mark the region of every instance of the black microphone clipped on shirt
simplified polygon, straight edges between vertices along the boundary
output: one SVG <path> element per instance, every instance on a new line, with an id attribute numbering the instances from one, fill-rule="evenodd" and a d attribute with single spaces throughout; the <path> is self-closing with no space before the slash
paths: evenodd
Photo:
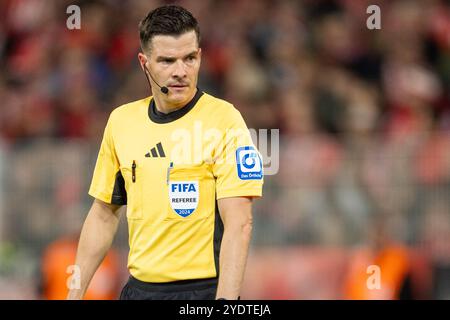
<path id="1" fill-rule="evenodd" d="M 147 77 L 147 72 L 148 74 L 156 85 L 160 88 L 161 92 L 165 94 L 168 94 L 169 90 L 168 87 L 164 86 L 161 87 L 155 80 L 145 65 L 144 64 L 144 68 L 146 71 L 145 73 Z"/>

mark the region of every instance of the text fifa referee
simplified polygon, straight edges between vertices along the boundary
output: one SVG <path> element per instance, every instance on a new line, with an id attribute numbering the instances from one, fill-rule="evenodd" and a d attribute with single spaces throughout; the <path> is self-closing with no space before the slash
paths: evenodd
<path id="1" fill-rule="evenodd" d="M 261 157 L 254 145 L 242 116 L 232 104 L 201 91 L 197 86 L 201 57 L 199 28 L 196 20 L 189 11 L 179 6 L 169 5 L 160 7 L 150 12 L 139 25 L 142 52 L 138 54 L 138 59 L 152 89 L 153 96 L 120 106 L 111 113 L 106 126 L 89 192 L 95 199 L 83 226 L 79 242 L 76 261 L 81 273 L 81 288 L 69 290 L 68 299 L 82 299 L 92 277 L 110 247 L 118 227 L 120 207 L 125 205 L 129 231 L 129 247 L 128 266 L 130 277 L 121 294 L 120 299 L 237 299 L 240 294 L 252 230 L 252 198 L 262 196 L 263 172 Z"/>

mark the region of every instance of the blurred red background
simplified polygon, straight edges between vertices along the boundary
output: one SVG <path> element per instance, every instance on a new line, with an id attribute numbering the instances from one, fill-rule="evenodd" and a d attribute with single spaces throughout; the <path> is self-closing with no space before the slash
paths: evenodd
<path id="1" fill-rule="evenodd" d="M 199 88 L 230 101 L 240 110 L 250 128 L 280 129 L 280 169 L 278 174 L 266 177 L 263 198 L 255 203 L 254 233 L 243 298 L 288 299 L 334 299 L 355 297 L 348 294 L 349 279 L 359 279 L 367 264 L 386 263 L 383 275 L 394 269 L 398 271 L 391 282 L 393 292 L 386 298 L 450 298 L 450 4 L 446 0 L 412 1 L 329 1 L 208 0 L 204 1 L 176 1 L 194 13 L 201 26 L 203 55 Z M 91 201 L 87 191 L 107 116 L 118 105 L 150 95 L 136 57 L 139 47 L 137 25 L 147 12 L 166 1 L 112 0 L 97 1 L 1 0 L 0 8 L 0 298 L 46 298 L 42 263 L 47 247 L 62 237 L 76 238 Z M 115 244 L 119 265 L 116 279 L 118 289 L 126 279 L 127 233 L 123 220 Z M 381 30 L 368 30 L 366 7 L 375 3 L 381 7 Z M 68 30 L 66 9 L 71 3 L 81 7 L 81 30 Z M 359 250 L 366 253 L 364 263 L 355 269 Z M 408 287 L 410 296 L 401 296 L 399 287 Z M 391 248 L 403 248 L 399 251 L 383 251 Z"/>

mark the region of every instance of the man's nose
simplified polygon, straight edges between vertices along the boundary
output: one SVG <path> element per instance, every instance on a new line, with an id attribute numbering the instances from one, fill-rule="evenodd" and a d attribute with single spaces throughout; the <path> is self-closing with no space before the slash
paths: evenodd
<path id="1" fill-rule="evenodd" d="M 177 60 L 174 67 L 175 68 L 172 74 L 174 76 L 172 77 L 180 78 L 184 78 L 186 75 L 186 71 L 184 62 L 180 60 Z"/>

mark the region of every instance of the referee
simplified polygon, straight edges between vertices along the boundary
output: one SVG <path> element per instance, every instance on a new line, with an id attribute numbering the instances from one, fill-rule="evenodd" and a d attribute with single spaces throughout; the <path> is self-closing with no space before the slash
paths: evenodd
<path id="1" fill-rule="evenodd" d="M 120 207 L 125 205 L 129 231 L 129 254 L 128 258 L 129 280 L 121 292 L 120 299 L 239 299 L 252 231 L 252 198 L 262 196 L 263 174 L 261 157 L 254 146 L 242 116 L 232 104 L 201 91 L 197 86 L 201 57 L 199 25 L 190 12 L 180 6 L 166 5 L 151 11 L 139 25 L 141 49 L 138 59 L 150 85 L 153 96 L 123 105 L 113 110 L 107 122 L 89 192 L 95 199 L 82 228 L 77 252 L 76 265 L 80 268 L 81 288 L 69 290 L 68 299 L 82 299 L 94 274 L 110 247 L 118 227 Z"/>

